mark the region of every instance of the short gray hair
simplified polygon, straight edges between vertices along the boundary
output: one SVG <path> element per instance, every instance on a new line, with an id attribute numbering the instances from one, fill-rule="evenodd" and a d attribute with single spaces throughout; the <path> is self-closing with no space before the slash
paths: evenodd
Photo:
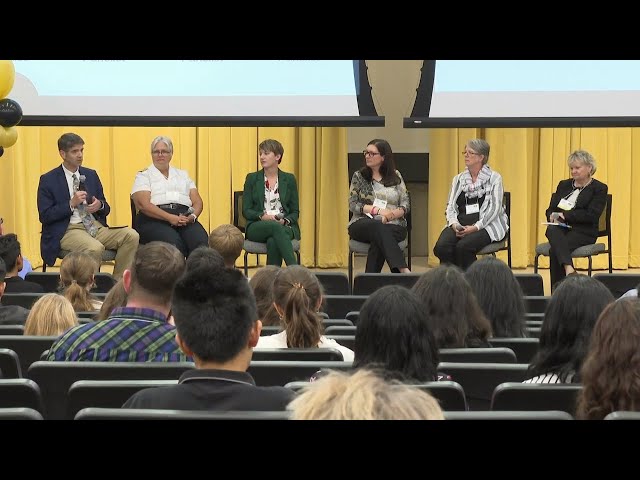
<path id="1" fill-rule="evenodd" d="M 166 136 L 156 136 L 151 143 L 151 147 L 150 150 L 152 154 L 154 152 L 153 151 L 158 143 L 162 142 L 166 144 L 171 153 L 173 153 L 173 146 L 172 142 L 170 138 Z"/>
<path id="2" fill-rule="evenodd" d="M 575 162 L 579 162 L 585 165 L 592 166 L 591 175 L 595 174 L 597 168 L 595 158 L 588 152 L 584 150 L 576 150 L 569 155 L 567 165 L 571 168 L 571 164 Z"/>
<path id="3" fill-rule="evenodd" d="M 481 139 L 472 139 L 466 142 L 466 146 L 472 149 L 477 153 L 483 156 L 483 165 L 488 163 L 489 156 L 490 152 L 490 147 L 489 143 L 485 140 Z"/>

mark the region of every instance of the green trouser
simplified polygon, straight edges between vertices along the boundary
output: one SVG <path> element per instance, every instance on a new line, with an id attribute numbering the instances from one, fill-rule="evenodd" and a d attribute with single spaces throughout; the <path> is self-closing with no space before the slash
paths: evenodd
<path id="1" fill-rule="evenodd" d="M 267 244 L 267 264 L 281 267 L 283 258 L 287 265 L 297 265 L 297 260 L 294 253 L 291 240 L 294 238 L 293 230 L 288 226 L 284 226 L 275 221 L 258 221 L 251 224 L 248 228 L 246 234 L 246 239 Z"/>

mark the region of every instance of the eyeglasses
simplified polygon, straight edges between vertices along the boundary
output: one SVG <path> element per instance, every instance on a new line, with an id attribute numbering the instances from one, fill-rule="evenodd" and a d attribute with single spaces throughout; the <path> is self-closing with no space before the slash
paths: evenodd
<path id="1" fill-rule="evenodd" d="M 168 155 L 172 153 L 172 152 L 165 150 L 156 150 L 152 151 L 152 154 L 157 155 Z"/>
<path id="2" fill-rule="evenodd" d="M 471 151 L 461 151 L 462 155 L 470 155 L 468 156 L 476 155 L 480 155 L 479 153 Z"/>
<path id="3" fill-rule="evenodd" d="M 362 152 L 365 157 L 373 157 L 381 154 L 378 152 L 373 152 L 365 150 Z"/>

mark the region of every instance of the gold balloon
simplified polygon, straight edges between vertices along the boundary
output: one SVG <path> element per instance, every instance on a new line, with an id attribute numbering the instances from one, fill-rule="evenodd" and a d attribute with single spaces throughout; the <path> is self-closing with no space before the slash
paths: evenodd
<path id="1" fill-rule="evenodd" d="M 0 60 L 0 99 L 5 98 L 9 93 L 12 89 L 14 84 L 15 78 L 15 68 L 13 62 L 10 60 Z"/>
<path id="2" fill-rule="evenodd" d="M 0 146 L 5 148 L 5 149 L 10 147 L 14 145 L 17 141 L 18 137 L 18 129 L 14 126 L 9 128 L 0 127 Z"/>

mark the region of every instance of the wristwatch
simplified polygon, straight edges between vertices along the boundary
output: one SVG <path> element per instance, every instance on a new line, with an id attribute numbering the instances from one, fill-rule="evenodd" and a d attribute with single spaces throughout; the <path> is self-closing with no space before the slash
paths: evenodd
<path id="1" fill-rule="evenodd" d="M 194 217 L 194 223 L 196 222 L 198 217 L 195 213 L 192 213 L 189 215 Z"/>

